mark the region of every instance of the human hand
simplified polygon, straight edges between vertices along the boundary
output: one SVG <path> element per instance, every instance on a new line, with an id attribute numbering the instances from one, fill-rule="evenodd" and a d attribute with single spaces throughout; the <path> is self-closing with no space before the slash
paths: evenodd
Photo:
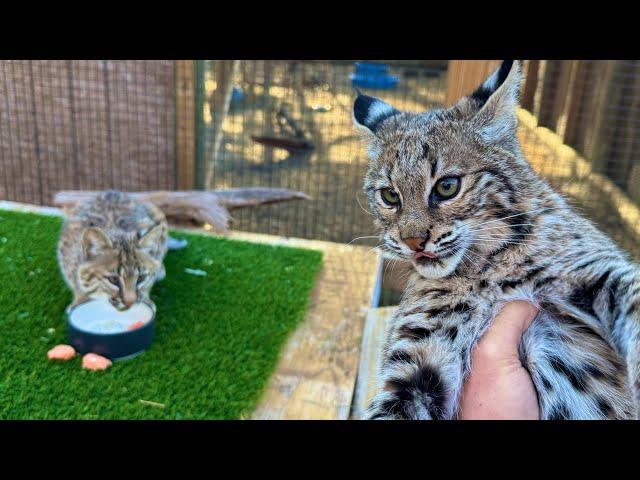
<path id="1" fill-rule="evenodd" d="M 496 317 L 491 327 L 480 340 L 472 352 L 472 370 L 463 387 L 458 418 L 467 420 L 478 419 L 523 420 L 540 419 L 540 414 L 537 394 L 529 374 L 521 363 L 518 352 L 519 343 L 522 335 L 534 319 L 538 310 L 526 301 L 515 301 L 507 304 Z"/>

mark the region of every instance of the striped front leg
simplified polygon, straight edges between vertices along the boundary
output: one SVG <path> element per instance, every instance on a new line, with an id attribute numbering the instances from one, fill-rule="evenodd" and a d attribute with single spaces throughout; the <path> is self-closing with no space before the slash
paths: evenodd
<path id="1" fill-rule="evenodd" d="M 465 357 L 470 350 L 468 345 L 472 337 L 465 325 L 469 321 L 470 312 L 459 309 L 440 308 L 436 316 L 424 311 L 403 314 L 401 310 L 393 321 L 393 327 L 384 350 L 379 376 L 379 390 L 367 411 L 366 418 L 373 419 L 452 419 L 456 414 L 458 401 L 462 386 Z"/>

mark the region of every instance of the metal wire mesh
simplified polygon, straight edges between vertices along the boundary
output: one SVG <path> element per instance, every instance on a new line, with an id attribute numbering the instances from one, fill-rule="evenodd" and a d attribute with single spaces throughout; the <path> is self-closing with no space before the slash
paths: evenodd
<path id="1" fill-rule="evenodd" d="M 640 257 L 640 211 L 637 206 L 640 199 L 640 151 L 637 146 L 640 132 L 640 61 L 629 61 L 543 61 L 529 62 L 524 90 L 531 92 L 523 96 L 523 106 L 527 111 L 521 112 L 519 134 L 525 155 L 534 168 L 558 190 L 562 192 L 579 211 L 596 222 L 598 226 L 614 238 L 617 243 L 636 257 Z"/>
<path id="2" fill-rule="evenodd" d="M 253 186 L 283 187 L 306 192 L 313 199 L 235 211 L 234 229 L 340 242 L 374 234 L 371 219 L 365 210 L 361 188 L 366 162 L 364 151 L 350 123 L 354 90 L 350 76 L 355 70 L 355 61 L 240 61 L 232 77 L 229 113 L 221 124 L 220 149 L 213 159 L 211 152 L 216 120 L 212 104 L 214 93 L 223 87 L 217 68 L 220 62 L 140 61 L 0 61 L 0 198 L 49 205 L 56 189 L 104 189 L 141 190 L 204 187 L 207 174 L 211 170 L 210 188 Z M 638 144 L 640 124 L 640 61 L 542 61 L 525 61 L 519 134 L 526 157 L 538 172 L 635 257 L 640 257 L 640 162 Z M 363 89 L 367 93 L 378 96 L 400 109 L 419 111 L 442 106 L 447 92 L 446 63 L 410 62 L 389 62 L 389 73 L 398 77 L 397 87 L 389 90 Z M 253 137 L 297 138 L 313 144 L 312 151 L 274 149 L 255 141 Z M 376 240 L 364 238 L 355 243 L 373 245 Z"/>
<path id="3" fill-rule="evenodd" d="M 0 198 L 39 204 L 50 204 L 56 189 L 100 189 L 115 188 L 123 190 L 171 189 L 176 187 L 176 147 L 175 70 L 173 61 L 0 61 Z"/>
<path id="4" fill-rule="evenodd" d="M 348 243 L 358 237 L 372 235 L 372 221 L 359 204 L 365 202 L 361 193 L 366 160 L 363 148 L 352 125 L 351 112 L 355 91 L 349 75 L 354 72 L 354 62 L 306 61 L 242 61 L 232 82 L 242 97 L 232 102 L 224 124 L 222 146 L 213 164 L 213 180 L 210 187 L 263 186 L 280 187 L 303 191 L 311 196 L 313 200 L 237 211 L 234 227 L 243 230 Z M 430 109 L 442 105 L 446 70 L 413 63 L 393 63 L 388 73 L 399 77 L 397 88 L 390 90 L 366 89 L 367 93 L 381 97 L 399 108 L 413 111 Z M 315 147 L 309 152 L 289 152 L 283 149 L 267 147 L 253 140 L 254 135 L 290 139 L 294 133 L 281 128 L 278 118 L 282 111 Z M 206 98 L 210 99 L 218 87 L 214 62 L 206 62 L 205 75 Z M 207 150 L 212 140 L 210 101 L 206 103 L 204 116 Z"/>

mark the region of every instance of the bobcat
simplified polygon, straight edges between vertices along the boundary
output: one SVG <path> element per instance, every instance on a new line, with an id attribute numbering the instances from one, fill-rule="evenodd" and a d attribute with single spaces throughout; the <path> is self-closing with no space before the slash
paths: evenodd
<path id="1" fill-rule="evenodd" d="M 168 225 L 163 213 L 151 203 L 136 202 L 121 192 L 109 191 L 98 195 L 91 200 L 74 208 L 64 223 L 58 247 L 58 261 L 65 280 L 73 292 L 74 299 L 69 309 L 90 299 L 106 298 L 113 306 L 121 310 L 126 309 L 138 302 L 145 302 L 155 310 L 155 306 L 149 298 L 149 293 L 155 281 L 164 278 L 165 272 L 162 262 L 167 250 Z"/>
<path id="2" fill-rule="evenodd" d="M 353 121 L 364 138 L 370 160 L 363 185 L 388 255 L 413 263 L 413 270 L 385 343 L 379 374 L 379 389 L 365 416 L 372 419 L 456 419 L 463 380 L 471 368 L 470 352 L 506 301 L 524 299 L 539 307 L 539 313 L 521 339 L 519 353 L 536 387 L 542 419 L 636 419 L 640 388 L 640 270 L 593 224 L 576 213 L 563 198 L 535 173 L 523 156 L 516 134 L 518 97 L 521 76 L 519 62 L 505 61 L 483 84 L 452 107 L 418 114 L 400 112 L 379 99 L 359 94 L 354 102 Z"/>

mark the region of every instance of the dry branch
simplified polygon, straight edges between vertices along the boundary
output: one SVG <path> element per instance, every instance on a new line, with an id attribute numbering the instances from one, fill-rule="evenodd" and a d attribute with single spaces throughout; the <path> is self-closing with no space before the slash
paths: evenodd
<path id="1" fill-rule="evenodd" d="M 137 200 L 150 202 L 157 206 L 165 215 L 170 222 L 184 223 L 185 221 L 211 225 L 215 231 L 227 232 L 231 217 L 229 213 L 229 209 L 260 205 L 299 199 L 310 199 L 306 194 L 285 189 L 259 188 L 237 188 L 225 190 L 191 191 L 162 191 L 128 192 L 131 197 Z M 71 190 L 57 192 L 54 198 L 54 205 L 65 208 L 72 207 L 79 203 L 85 202 L 102 192 L 94 191 L 75 191 Z"/>
<path id="2" fill-rule="evenodd" d="M 314 150 L 314 146 L 312 142 L 302 139 L 291 139 L 279 137 L 263 136 L 255 136 L 250 136 L 254 142 L 270 147 L 277 148 L 281 148 L 287 150 L 290 154 L 302 151 Z"/>

